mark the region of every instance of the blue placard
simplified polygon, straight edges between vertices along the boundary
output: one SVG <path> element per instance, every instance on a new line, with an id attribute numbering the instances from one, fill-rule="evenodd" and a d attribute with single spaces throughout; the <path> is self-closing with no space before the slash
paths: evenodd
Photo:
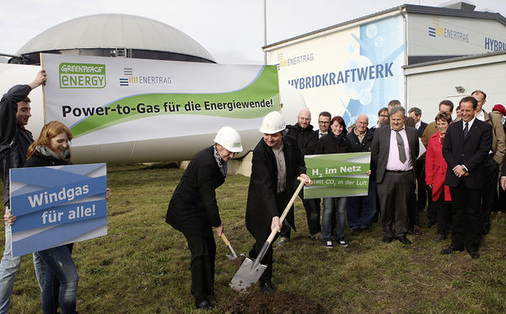
<path id="1" fill-rule="evenodd" d="M 43 250 L 49 248 L 102 236 L 107 234 L 107 203 L 105 199 L 106 189 L 106 163 L 95 164 L 43 167 L 18 168 L 10 170 L 10 202 L 12 214 L 18 218 L 12 226 L 12 255 L 17 256 Z"/>

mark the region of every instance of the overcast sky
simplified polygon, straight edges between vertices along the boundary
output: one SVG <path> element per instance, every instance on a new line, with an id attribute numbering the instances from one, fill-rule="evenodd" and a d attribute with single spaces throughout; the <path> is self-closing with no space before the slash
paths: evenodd
<path id="1" fill-rule="evenodd" d="M 262 64 L 264 59 L 261 47 L 264 46 L 264 0 L 85 0 L 35 0 L 7 1 L 3 0 L 0 11 L 0 53 L 14 54 L 28 41 L 45 30 L 60 23 L 82 16 L 105 13 L 120 13 L 137 15 L 154 19 L 175 27 L 193 38 L 208 50 L 219 64 Z M 383 0 L 267 0 L 267 44 L 273 43 L 312 31 L 401 5 L 405 3 L 420 5 L 438 6 L 449 1 L 429 0 L 405 1 Z M 500 13 L 506 17 L 506 0 L 465 0 L 476 5 L 476 10 L 482 11 L 487 10 Z"/>

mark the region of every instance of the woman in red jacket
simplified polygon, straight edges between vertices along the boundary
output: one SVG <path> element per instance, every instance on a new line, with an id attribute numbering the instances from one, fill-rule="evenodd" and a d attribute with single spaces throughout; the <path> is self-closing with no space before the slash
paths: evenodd
<path id="1" fill-rule="evenodd" d="M 434 241 L 438 242 L 446 238 L 446 232 L 450 224 L 451 214 L 451 199 L 450 190 L 448 186 L 444 184 L 445 177 L 447 169 L 447 164 L 442 154 L 442 150 L 444 138 L 449 125 L 452 121 L 451 115 L 446 112 L 439 112 L 436 116 L 435 120 L 438 131 L 430 137 L 427 148 L 425 165 L 426 175 L 426 183 L 432 190 L 432 199 L 435 203 L 436 209 L 437 233 Z"/>

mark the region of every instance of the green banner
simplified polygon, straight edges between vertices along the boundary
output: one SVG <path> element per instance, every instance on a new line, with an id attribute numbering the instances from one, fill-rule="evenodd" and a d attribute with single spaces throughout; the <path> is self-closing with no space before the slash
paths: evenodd
<path id="1" fill-rule="evenodd" d="M 363 153 L 329 154 L 304 156 L 307 170 L 307 174 L 313 181 L 313 185 L 309 187 L 304 188 L 304 199 L 353 196 L 364 196 L 368 194 L 369 178 L 367 173 L 370 169 L 370 152 Z"/>

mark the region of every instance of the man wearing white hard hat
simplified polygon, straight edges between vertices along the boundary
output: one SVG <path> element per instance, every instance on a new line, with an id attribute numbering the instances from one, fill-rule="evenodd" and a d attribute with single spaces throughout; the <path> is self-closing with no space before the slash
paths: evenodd
<path id="1" fill-rule="evenodd" d="M 253 151 L 252 168 L 248 193 L 246 216 L 246 225 L 248 230 L 257 241 L 250 252 L 250 256 L 254 258 L 257 256 L 272 230 L 281 231 L 280 216 L 298 186 L 297 177 L 302 177 L 305 181 L 307 186 L 311 185 L 311 181 L 307 175 L 303 157 L 295 142 L 289 137 L 285 137 L 287 131 L 284 119 L 280 113 L 276 111 L 268 114 L 264 117 L 260 131 L 264 135 Z M 273 249 L 271 244 L 261 262 L 268 266 L 260 278 L 260 290 L 264 292 L 275 292 L 271 279 L 272 271 Z M 293 208 L 286 218 L 291 226 L 294 226 Z"/>
<path id="2" fill-rule="evenodd" d="M 209 309 L 214 308 L 208 298 L 214 295 L 214 263 L 216 252 L 216 246 L 212 230 L 213 226 L 218 237 L 220 237 L 223 230 L 223 225 L 221 221 L 214 190 L 224 183 L 227 172 L 227 161 L 233 158 L 235 154 L 242 151 L 241 137 L 237 131 L 231 127 L 225 126 L 218 131 L 214 140 L 215 144 L 197 153 L 189 164 L 173 194 L 166 215 L 166 222 L 183 233 L 187 240 L 189 249 L 191 253 L 191 267 L 192 279 L 191 292 L 195 299 L 195 306 L 200 309 Z"/>

